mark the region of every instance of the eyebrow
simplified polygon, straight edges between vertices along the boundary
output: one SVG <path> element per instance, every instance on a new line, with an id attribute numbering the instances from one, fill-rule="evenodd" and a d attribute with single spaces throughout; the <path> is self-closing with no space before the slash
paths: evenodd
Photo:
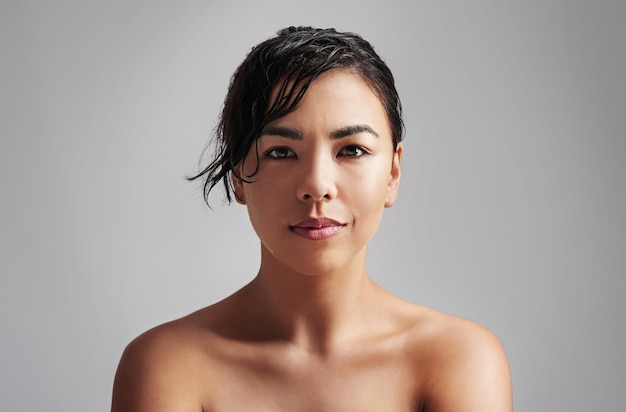
<path id="1" fill-rule="evenodd" d="M 352 125 L 343 127 L 332 131 L 330 135 L 331 139 L 335 140 L 358 134 L 363 133 L 368 133 L 376 137 L 380 135 L 368 125 L 364 124 L 359 124 L 357 125 Z M 261 136 L 268 135 L 278 136 L 296 140 L 302 140 L 302 134 L 299 130 L 286 127 L 276 126 L 268 126 L 261 131 Z"/>
<path id="2" fill-rule="evenodd" d="M 302 140 L 302 134 L 299 130 L 285 127 L 275 126 L 269 126 L 263 129 L 260 136 L 270 135 L 283 137 L 292 139 L 297 140 Z"/>
<path id="3" fill-rule="evenodd" d="M 376 132 L 369 126 L 365 124 L 361 124 L 355 125 L 348 126 L 335 130 L 331 134 L 331 139 L 339 139 L 353 135 L 363 133 L 367 133 L 371 134 L 376 137 L 379 137 L 379 134 Z"/>

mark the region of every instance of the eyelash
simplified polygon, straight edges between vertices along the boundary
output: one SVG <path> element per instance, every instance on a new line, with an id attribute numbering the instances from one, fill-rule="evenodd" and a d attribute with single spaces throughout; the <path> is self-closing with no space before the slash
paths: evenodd
<path id="1" fill-rule="evenodd" d="M 336 157 L 359 158 L 370 154 L 366 149 L 360 146 L 356 145 L 349 145 L 342 148 Z M 286 147 L 275 147 L 268 150 L 264 153 L 264 157 L 272 159 L 279 160 L 291 158 L 295 156 L 295 153 L 290 149 Z M 348 154 L 344 153 L 349 150 L 357 154 Z M 276 155 L 279 153 L 280 151 L 280 155 Z"/>
<path id="2" fill-rule="evenodd" d="M 295 153 L 290 149 L 286 147 L 276 147 L 270 149 L 264 153 L 264 157 L 272 159 L 279 160 L 286 159 L 295 156 Z M 282 155 L 278 156 L 275 154 L 280 151 Z"/>
<path id="3" fill-rule="evenodd" d="M 344 157 L 355 158 L 359 158 L 368 155 L 369 153 L 366 149 L 360 146 L 356 145 L 349 145 L 347 146 L 346 146 L 340 150 L 339 155 L 343 156 Z M 360 153 L 358 154 L 349 155 L 345 154 L 346 149 L 347 150 L 356 151 Z"/>

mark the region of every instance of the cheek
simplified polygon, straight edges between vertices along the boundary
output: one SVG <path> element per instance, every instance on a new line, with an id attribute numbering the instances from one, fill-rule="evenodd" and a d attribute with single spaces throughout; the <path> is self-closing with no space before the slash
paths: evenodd
<path id="1" fill-rule="evenodd" d="M 372 203 L 378 200 L 384 202 L 389 181 L 389 172 L 391 165 L 386 162 L 374 163 L 366 170 L 362 171 L 355 177 L 354 181 L 359 182 L 355 185 L 360 189 L 356 191 L 359 196 L 369 199 L 368 203 Z"/>
<path id="2" fill-rule="evenodd" d="M 274 173 L 270 170 L 264 169 L 260 169 L 250 180 L 253 182 L 246 185 L 246 192 L 250 199 L 261 206 L 268 203 L 275 204 L 281 204 L 277 200 L 286 198 L 290 193 L 295 192 L 293 183 L 290 179 L 290 175 L 284 172 L 278 173 Z"/>
<path id="3" fill-rule="evenodd" d="M 250 218 L 254 223 L 262 224 L 281 216 L 285 216 L 283 209 L 288 204 L 287 200 L 291 192 L 288 188 L 288 183 L 284 178 L 269 176 L 261 171 L 252 178 L 254 182 L 245 184 L 245 188 L 246 204 Z"/>
<path id="4" fill-rule="evenodd" d="M 382 216 L 386 201 L 388 177 L 380 174 L 365 173 L 356 179 L 352 180 L 352 184 L 347 184 L 344 193 L 349 197 L 343 199 L 349 204 L 355 219 L 362 222 L 369 221 L 373 221 L 378 222 Z"/>

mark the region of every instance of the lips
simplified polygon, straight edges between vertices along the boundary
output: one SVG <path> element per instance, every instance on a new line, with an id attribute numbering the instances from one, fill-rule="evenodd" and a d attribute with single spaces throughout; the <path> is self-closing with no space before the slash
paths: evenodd
<path id="1" fill-rule="evenodd" d="M 329 218 L 309 218 L 301 221 L 291 227 L 291 230 L 298 235 L 310 240 L 321 240 L 329 238 L 339 233 L 343 229 L 345 225 Z"/>

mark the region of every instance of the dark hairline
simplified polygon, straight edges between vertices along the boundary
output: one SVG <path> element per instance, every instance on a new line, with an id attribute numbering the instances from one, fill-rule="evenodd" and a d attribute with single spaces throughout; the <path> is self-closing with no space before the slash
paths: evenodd
<path id="1" fill-rule="evenodd" d="M 392 74 L 388 67 L 368 42 L 358 35 L 350 32 L 338 32 L 333 29 L 318 29 L 310 27 L 289 27 L 278 32 L 277 36 L 266 40 L 255 46 L 233 74 L 218 125 L 215 130 L 214 141 L 216 145 L 216 151 L 210 164 L 200 172 L 187 179 L 192 181 L 205 175 L 204 196 L 207 205 L 209 192 L 221 180 L 225 190 L 226 202 L 230 202 L 233 191 L 231 175 L 246 182 L 256 171 L 245 178 L 237 174 L 236 165 L 245 159 L 251 147 L 256 144 L 265 126 L 294 111 L 312 82 L 328 71 L 343 70 L 353 73 L 365 81 L 380 101 L 386 114 L 394 149 L 403 138 L 404 130 L 401 105 Z M 272 90 L 278 89 L 278 98 L 271 99 Z"/>

